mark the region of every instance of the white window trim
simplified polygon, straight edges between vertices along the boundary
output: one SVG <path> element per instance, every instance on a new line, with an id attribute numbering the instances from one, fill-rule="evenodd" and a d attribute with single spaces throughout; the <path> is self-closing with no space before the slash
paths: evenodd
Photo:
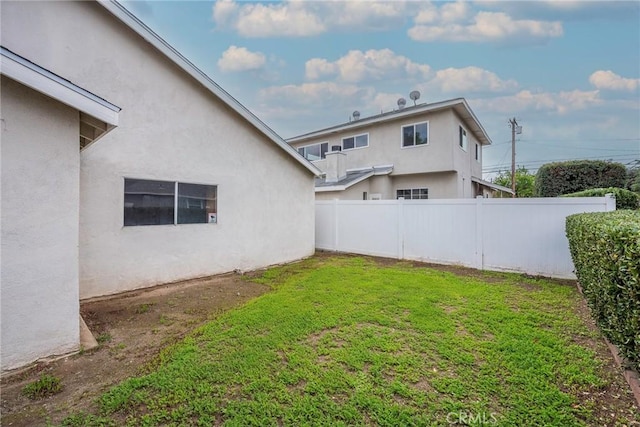
<path id="1" fill-rule="evenodd" d="M 321 142 L 308 144 L 295 147 L 296 151 L 300 150 L 299 149 L 308 147 L 316 145 L 327 144 L 328 148 L 326 153 L 330 153 L 331 152 L 330 147 L 331 149 L 331 146 L 328 141 L 323 141 Z M 312 160 L 306 159 L 313 163 L 326 159 L 326 156 L 325 158 L 321 158 L 317 160 Z"/>
<path id="2" fill-rule="evenodd" d="M 415 188 L 398 188 L 394 191 L 396 191 L 396 199 L 399 200 L 398 195 L 397 196 L 398 191 L 408 191 L 412 194 L 414 190 L 418 190 L 418 191 L 422 190 L 426 190 L 427 192 L 427 199 L 419 198 L 414 199 L 412 195 L 410 199 L 401 198 L 404 200 L 428 200 L 429 198 L 429 188 L 427 187 L 417 187 Z"/>
<path id="3" fill-rule="evenodd" d="M 468 131 L 461 125 L 459 125 L 458 140 L 458 148 L 465 152 L 466 153 L 468 152 L 469 140 Z M 460 133 L 460 129 L 462 129 L 465 133 L 466 138 L 467 146 L 466 148 L 460 145 L 460 137 L 461 137 Z"/>
<path id="4" fill-rule="evenodd" d="M 341 143 L 342 151 L 349 151 L 367 148 L 369 147 L 370 139 L 369 133 L 367 132 L 365 133 L 351 135 L 344 137 L 341 138 Z M 360 136 L 364 135 L 368 136 L 367 137 L 367 145 L 362 147 L 355 147 L 355 139 Z M 344 147 L 344 139 L 348 139 L 349 138 L 354 138 L 354 148 L 350 148 L 346 149 Z"/>
<path id="5" fill-rule="evenodd" d="M 400 143 L 401 149 L 409 149 L 427 146 L 431 145 L 430 144 L 430 125 L 428 120 L 426 121 L 411 123 L 404 124 L 400 126 Z M 427 124 L 427 144 L 415 144 L 415 126 L 421 124 Z M 414 144 L 409 146 L 403 146 L 404 140 L 404 136 L 403 129 L 408 126 L 414 126 Z"/>

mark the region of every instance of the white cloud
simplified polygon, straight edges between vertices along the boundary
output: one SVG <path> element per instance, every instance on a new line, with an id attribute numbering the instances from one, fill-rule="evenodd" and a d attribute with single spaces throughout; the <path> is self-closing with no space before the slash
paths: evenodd
<path id="1" fill-rule="evenodd" d="M 539 41 L 562 36 L 564 30 L 560 21 L 542 21 L 523 19 L 515 19 L 503 12 L 493 12 L 481 11 L 474 15 L 472 19 L 468 20 L 469 11 L 467 3 L 448 3 L 438 8 L 429 5 L 414 18 L 415 25 L 408 30 L 408 36 L 414 40 L 428 42 L 440 40 L 458 42 L 507 42 L 512 43 L 526 41 Z"/>
<path id="2" fill-rule="evenodd" d="M 341 84 L 333 82 L 315 82 L 298 85 L 273 86 L 262 89 L 258 92 L 258 98 L 264 102 L 273 102 L 278 104 L 289 103 L 293 105 L 314 105 L 315 108 L 323 106 L 330 107 L 334 105 L 342 105 L 354 103 L 360 103 L 363 98 L 370 98 L 372 93 L 371 88 L 363 88 L 356 85 L 348 84 Z"/>
<path id="3" fill-rule="evenodd" d="M 518 83 L 513 80 L 502 80 L 494 73 L 475 66 L 461 68 L 449 68 L 437 71 L 434 78 L 427 84 L 438 88 L 443 92 L 457 92 L 463 94 L 471 92 L 502 92 L 517 89 Z"/>
<path id="4" fill-rule="evenodd" d="M 265 55 L 259 52 L 252 52 L 245 48 L 232 45 L 223 53 L 217 64 L 221 71 L 225 72 L 244 71 L 256 70 L 260 69 L 265 65 L 266 59 Z"/>
<path id="5" fill-rule="evenodd" d="M 284 3 L 267 5 L 259 4 L 245 4 L 240 8 L 236 28 L 240 35 L 247 37 L 261 37 L 278 36 L 299 37 L 316 35 L 325 32 L 326 28 L 319 17 L 307 8 L 302 1 L 293 1 Z"/>
<path id="6" fill-rule="evenodd" d="M 324 1 L 320 2 L 312 1 L 290 0 L 275 4 L 245 3 L 238 3 L 232 0 L 218 0 L 213 7 L 213 20 L 219 28 L 235 28 L 243 37 L 298 37 L 313 36 L 337 29 L 346 30 L 370 30 L 377 31 L 396 27 L 402 24 L 406 18 L 407 3 L 403 1 Z"/>
<path id="7" fill-rule="evenodd" d="M 220 27 L 224 27 L 228 25 L 231 20 L 235 19 L 236 13 L 237 15 L 238 5 L 232 0 L 219 0 L 214 3 L 213 9 L 213 19 L 216 24 Z"/>
<path id="8" fill-rule="evenodd" d="M 591 84 L 598 89 L 626 91 L 636 91 L 640 86 L 640 79 L 625 78 L 620 76 L 609 70 L 606 71 L 600 70 L 593 73 L 589 78 Z"/>
<path id="9" fill-rule="evenodd" d="M 494 112 L 510 114 L 527 111 L 541 111 L 554 112 L 560 114 L 565 114 L 573 111 L 585 109 L 602 104 L 603 100 L 599 96 L 599 91 L 583 91 L 577 90 L 556 92 L 532 92 L 528 90 L 522 90 L 513 95 L 499 97 L 487 99 L 479 99 L 474 101 L 485 109 Z"/>
<path id="10" fill-rule="evenodd" d="M 347 82 L 359 82 L 367 80 L 395 79 L 400 78 L 426 78 L 430 72 L 430 67 L 425 64 L 416 63 L 404 56 L 395 54 L 391 49 L 372 50 L 365 51 L 353 50 L 334 62 L 330 62 L 325 59 L 314 58 L 306 62 L 305 67 L 306 78 L 312 80 L 318 79 L 327 76 L 339 76 L 340 80 Z"/>

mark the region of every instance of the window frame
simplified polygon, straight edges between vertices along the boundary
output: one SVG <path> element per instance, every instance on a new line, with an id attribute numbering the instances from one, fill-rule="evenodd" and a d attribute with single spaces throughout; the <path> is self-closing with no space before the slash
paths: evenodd
<path id="1" fill-rule="evenodd" d="M 480 160 L 481 154 L 481 148 L 479 143 L 475 143 L 475 160 L 479 163 L 481 162 L 481 158 Z"/>
<path id="2" fill-rule="evenodd" d="M 429 119 L 425 121 L 417 122 L 414 123 L 404 124 L 400 126 L 400 141 L 401 149 L 414 148 L 419 147 L 426 146 L 430 145 L 430 126 Z M 416 126 L 421 125 L 426 123 L 427 129 L 427 134 L 426 139 L 427 139 L 426 143 L 416 144 L 415 136 L 417 132 L 416 131 Z M 412 145 L 404 145 L 404 129 L 413 125 L 413 138 L 414 140 Z"/>
<path id="3" fill-rule="evenodd" d="M 306 159 L 311 162 L 315 162 L 326 159 L 326 154 L 329 153 L 329 143 L 330 142 L 326 141 L 324 142 L 320 142 L 309 144 L 304 145 L 296 147 L 296 151 L 300 154 Z M 304 149 L 308 147 L 316 146 L 317 145 L 321 146 L 320 147 L 320 157 L 321 158 L 314 160 L 309 159 L 305 154 L 299 152 L 300 149 Z M 327 149 L 324 154 L 324 157 L 322 154 L 322 147 L 323 143 L 327 145 Z"/>
<path id="4" fill-rule="evenodd" d="M 429 191 L 428 187 L 420 187 L 418 188 L 404 188 L 396 189 L 396 200 L 399 200 L 401 196 L 398 194 L 401 192 L 409 192 L 409 198 L 402 196 L 404 200 L 429 200 Z M 426 193 L 426 197 L 422 197 L 421 191 Z M 414 193 L 418 193 L 418 197 L 414 197 Z"/>
<path id="5" fill-rule="evenodd" d="M 123 195 L 122 212 L 123 228 L 134 227 L 161 226 L 175 226 L 199 224 L 218 224 L 218 184 L 208 184 L 159 179 L 134 178 L 132 177 L 123 177 Z M 158 182 L 169 183 L 173 184 L 173 223 L 153 224 L 126 224 L 125 218 L 126 200 L 126 184 L 127 180 Z M 215 199 L 213 199 L 215 204 L 214 212 L 216 217 L 214 222 L 210 218 L 205 222 L 179 222 L 179 202 L 181 195 L 179 191 L 180 184 L 187 185 L 195 185 L 209 187 L 213 187 L 215 190 Z M 207 201 L 211 199 L 203 199 Z"/>
<path id="6" fill-rule="evenodd" d="M 364 133 L 351 135 L 346 137 L 342 137 L 341 139 L 341 143 L 342 151 L 347 151 L 361 149 L 368 148 L 369 146 L 370 136 L 368 131 Z M 361 136 L 366 136 L 367 138 L 367 144 L 363 146 L 357 147 L 356 144 L 356 139 Z M 354 142 L 354 147 L 352 148 L 345 148 L 344 145 L 344 141 L 347 139 L 351 139 L 349 138 L 353 138 Z"/>
<path id="7" fill-rule="evenodd" d="M 468 152 L 468 133 L 466 129 L 461 125 L 459 125 L 459 148 L 463 150 L 464 152 Z"/>

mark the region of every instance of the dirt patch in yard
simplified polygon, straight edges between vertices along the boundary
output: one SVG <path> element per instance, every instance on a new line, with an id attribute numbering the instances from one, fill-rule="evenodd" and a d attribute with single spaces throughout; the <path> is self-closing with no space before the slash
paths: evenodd
<path id="1" fill-rule="evenodd" d="M 175 342 L 200 325 L 224 312 L 268 291 L 269 287 L 254 283 L 238 273 L 159 286 L 149 289 L 125 293 L 114 297 L 82 302 L 81 311 L 86 323 L 100 344 L 98 348 L 51 362 L 40 362 L 21 372 L 3 378 L 1 386 L 1 426 L 44 426 L 48 423 L 59 424 L 65 416 L 77 411 L 95 412 L 95 398 L 125 378 L 144 372 L 145 366 L 153 360 L 163 348 Z M 64 387 L 62 392 L 44 399 L 33 401 L 21 394 L 23 387 L 39 378 L 42 373 L 59 377 Z"/>

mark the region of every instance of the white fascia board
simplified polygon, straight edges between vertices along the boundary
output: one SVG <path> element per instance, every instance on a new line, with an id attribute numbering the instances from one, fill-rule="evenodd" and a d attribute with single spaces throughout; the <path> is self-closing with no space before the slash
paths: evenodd
<path id="1" fill-rule="evenodd" d="M 115 0 L 97 0 L 101 5 L 118 19 L 152 45 L 189 75 L 195 79 L 207 89 L 281 148 L 316 176 L 320 176 L 323 172 L 301 155 L 276 133 L 259 119 L 243 105 L 222 88 L 152 30 Z"/>
<path id="2" fill-rule="evenodd" d="M 73 108 L 83 112 L 113 126 L 118 126 L 120 108 L 59 76 L 0 46 L 0 73 L 20 83 Z"/>

